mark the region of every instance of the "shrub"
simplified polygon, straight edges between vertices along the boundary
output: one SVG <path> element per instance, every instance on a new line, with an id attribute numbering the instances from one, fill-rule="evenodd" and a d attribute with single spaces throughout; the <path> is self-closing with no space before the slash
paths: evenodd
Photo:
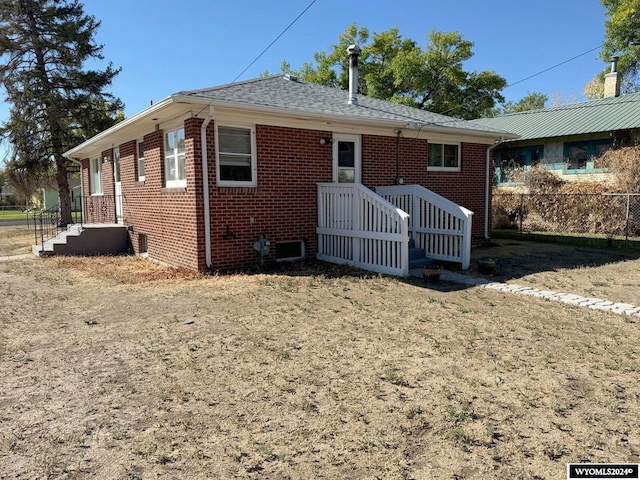
<path id="1" fill-rule="evenodd" d="M 633 146 L 608 151 L 595 161 L 595 166 L 599 168 L 608 168 L 613 178 L 613 187 L 617 192 L 626 193 L 640 193 L 640 146 Z"/>

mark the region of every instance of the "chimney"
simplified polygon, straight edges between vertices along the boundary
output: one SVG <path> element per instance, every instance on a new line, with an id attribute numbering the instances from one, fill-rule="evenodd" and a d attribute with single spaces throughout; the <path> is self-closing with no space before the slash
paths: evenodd
<path id="1" fill-rule="evenodd" d="M 356 45 L 351 45 L 347 48 L 347 52 L 350 58 L 349 63 L 349 95 L 348 104 L 357 105 L 358 79 L 358 57 L 361 52 L 361 48 Z"/>
<path id="2" fill-rule="evenodd" d="M 611 59 L 611 72 L 605 75 L 604 93 L 604 97 L 616 97 L 620 96 L 620 75 L 617 71 L 617 64 L 619 57 L 614 55 Z"/>

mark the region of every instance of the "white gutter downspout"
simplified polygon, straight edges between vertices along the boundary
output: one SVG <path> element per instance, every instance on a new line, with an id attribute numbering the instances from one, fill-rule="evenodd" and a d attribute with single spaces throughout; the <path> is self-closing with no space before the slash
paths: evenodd
<path id="1" fill-rule="evenodd" d="M 492 150 L 500 145 L 505 141 L 503 136 L 499 141 L 488 147 L 486 153 L 486 167 L 485 200 L 484 225 L 484 238 L 489 240 L 489 217 L 490 183 L 491 179 L 490 172 L 490 154 Z"/>
<path id="2" fill-rule="evenodd" d="M 202 163 L 203 185 L 204 226 L 205 232 L 205 256 L 207 268 L 211 268 L 212 263 L 211 240 L 210 236 L 211 232 L 210 217 L 210 208 L 209 185 L 208 169 L 207 146 L 206 131 L 208 125 L 212 119 L 214 107 L 210 104 L 208 113 L 201 127 L 201 145 Z"/>

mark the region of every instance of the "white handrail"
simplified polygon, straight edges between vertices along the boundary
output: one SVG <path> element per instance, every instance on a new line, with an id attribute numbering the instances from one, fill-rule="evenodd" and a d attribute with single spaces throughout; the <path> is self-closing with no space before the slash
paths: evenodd
<path id="1" fill-rule="evenodd" d="M 472 218 L 473 212 L 419 185 L 399 185 L 391 186 L 377 187 L 375 192 L 410 215 L 409 229 L 415 241 L 417 247 L 426 249 L 427 256 L 436 259 L 461 263 L 463 269 L 469 268 L 470 264 Z"/>
<path id="2" fill-rule="evenodd" d="M 373 271 L 395 275 L 407 276 L 409 272 L 408 242 L 409 238 L 409 215 L 361 184 L 320 183 L 318 187 L 318 258 L 332 263 L 347 264 Z"/>

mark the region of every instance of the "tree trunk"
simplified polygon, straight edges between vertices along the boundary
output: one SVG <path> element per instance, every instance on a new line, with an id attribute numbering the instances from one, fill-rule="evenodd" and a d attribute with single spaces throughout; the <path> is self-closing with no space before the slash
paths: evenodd
<path id="1" fill-rule="evenodd" d="M 56 181 L 58 188 L 60 212 L 60 217 L 59 226 L 66 226 L 72 223 L 72 214 L 67 169 L 66 170 L 65 160 L 62 156 L 56 155 Z"/>

